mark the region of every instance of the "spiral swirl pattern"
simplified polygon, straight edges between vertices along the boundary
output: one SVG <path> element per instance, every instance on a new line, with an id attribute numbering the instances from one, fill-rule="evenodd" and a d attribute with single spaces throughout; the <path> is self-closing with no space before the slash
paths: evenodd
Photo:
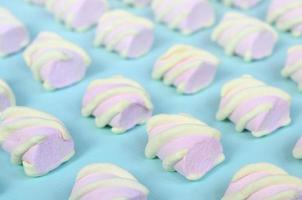
<path id="1" fill-rule="evenodd" d="M 16 165 L 23 165 L 25 172 L 28 176 L 41 176 L 46 174 L 71 158 L 74 154 L 74 143 L 68 131 L 65 127 L 63 123 L 56 118 L 48 114 L 30 108 L 22 107 L 9 107 L 1 114 L 0 131 L 0 143 L 3 149 L 10 154 L 12 163 Z"/>
<path id="2" fill-rule="evenodd" d="M 95 46 L 104 46 L 109 51 L 114 51 L 118 53 L 125 58 L 136 58 L 142 56 L 150 51 L 154 41 L 154 37 L 153 24 L 150 20 L 140 17 L 134 15 L 128 12 L 121 10 L 115 10 L 105 13 L 100 19 L 98 25 L 94 42 Z"/>
<path id="3" fill-rule="evenodd" d="M 88 87 L 83 99 L 82 108 L 82 115 L 87 117 L 93 115 L 96 119 L 96 126 L 102 128 L 108 125 L 111 126 L 114 133 L 123 133 L 137 125 L 145 122 L 152 114 L 153 106 L 149 95 L 141 85 L 134 81 L 120 76 L 115 76 L 110 78 L 94 80 Z"/>
<path id="4" fill-rule="evenodd" d="M 224 120 L 227 118 L 231 120 L 236 126 L 237 131 L 241 132 L 246 129 L 252 132 L 253 136 L 260 137 L 270 134 L 279 128 L 287 125 L 291 122 L 290 115 L 290 111 L 291 97 L 285 92 L 277 88 L 269 86 L 249 75 L 245 75 L 233 80 L 223 86 L 221 93 L 221 100 L 219 110 L 216 116 L 218 120 Z"/>
<path id="5" fill-rule="evenodd" d="M 197 180 L 202 177 L 217 165 L 221 163 L 224 159 L 223 148 L 220 141 L 220 132 L 217 130 L 210 127 L 204 123 L 190 116 L 184 114 L 172 115 L 161 114 L 152 117 L 147 123 L 148 141 L 145 151 L 146 157 L 151 159 L 157 157 L 162 160 L 164 169 L 170 171 L 177 171 L 189 180 Z"/>
<path id="6" fill-rule="evenodd" d="M 85 167 L 81 169 L 77 176 L 76 181 L 71 194 L 69 200 L 96 200 L 103 199 L 101 200 L 124 199 L 147 200 L 149 190 L 143 185 L 131 174 L 125 170 L 115 165 L 111 164 L 103 163 L 98 164 L 92 164 Z"/>
<path id="7" fill-rule="evenodd" d="M 236 173 L 229 186 L 222 200 L 294 200 L 301 199 L 302 195 L 302 181 L 300 178 L 291 176 L 286 172 L 278 167 L 268 163 L 257 163 L 248 165 L 242 168 Z"/>
<path id="8" fill-rule="evenodd" d="M 275 25 L 279 30 L 287 32 L 291 32 L 293 36 L 297 37 L 301 37 L 302 35 L 302 4 L 301 0 L 273 0 L 270 6 L 268 11 L 267 18 L 268 23 L 275 24 Z"/>
<path id="9" fill-rule="evenodd" d="M 27 65 L 31 70 L 36 80 L 42 82 L 45 89 L 48 90 L 53 90 L 58 89 L 69 86 L 78 82 L 84 77 L 87 69 L 91 62 L 89 55 L 82 49 L 78 46 L 64 39 L 60 36 L 55 33 L 47 32 L 41 32 L 35 40 L 23 53 L 23 57 Z"/>
<path id="10" fill-rule="evenodd" d="M 270 26 L 263 22 L 255 18 L 249 16 L 234 12 L 226 13 L 224 17 L 218 26 L 217 26 L 212 34 L 212 40 L 216 42 L 225 49 L 225 53 L 228 55 L 237 55 L 244 58 L 245 61 L 249 61 L 261 59 L 270 56 L 278 39 L 278 35 Z"/>
<path id="11" fill-rule="evenodd" d="M 193 33 L 201 29 L 206 28 L 212 26 L 215 20 L 215 12 L 208 0 L 179 0 L 175 1 L 167 0 L 153 0 L 151 5 L 155 17 L 157 21 L 161 22 L 167 25 L 169 28 L 179 30 L 185 35 Z"/>
<path id="12" fill-rule="evenodd" d="M 69 28 L 76 31 L 84 31 L 88 29 L 97 24 L 98 19 L 108 10 L 109 5 L 107 0 L 46 0 L 46 6 L 49 11 L 55 16 L 55 18 L 63 22 Z"/>
<path id="13" fill-rule="evenodd" d="M 283 77 L 289 77 L 297 83 L 298 85 L 299 90 L 302 91 L 302 45 L 298 45 L 291 47 L 288 51 L 286 65 L 281 72 Z"/>
<path id="14" fill-rule="evenodd" d="M 215 76 L 217 67 L 219 63 L 219 59 L 210 53 L 200 49 L 187 45 L 175 45 L 159 58 L 155 64 L 152 75 L 153 78 L 158 80 L 162 78 L 165 85 L 174 85 L 179 93 L 190 94 L 195 93 L 208 86 L 213 80 Z"/>

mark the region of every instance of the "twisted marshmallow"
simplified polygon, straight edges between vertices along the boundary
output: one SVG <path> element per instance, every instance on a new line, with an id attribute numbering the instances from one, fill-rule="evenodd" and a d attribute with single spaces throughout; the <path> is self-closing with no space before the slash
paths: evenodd
<path id="1" fill-rule="evenodd" d="M 111 164 L 91 164 L 81 169 L 77 176 L 76 181 L 71 194 L 69 200 L 100 200 L 98 199 L 107 200 L 119 199 L 140 200 L 147 200 L 149 190 L 143 185 L 131 174 L 125 170 L 115 165 Z"/>
<path id="2" fill-rule="evenodd" d="M 290 77 L 292 79 L 296 82 L 297 82 L 299 90 L 302 91 L 302 45 L 298 45 L 291 47 L 288 51 L 288 55 L 286 63 L 286 65 L 283 69 L 282 72 L 282 76 L 286 77 Z"/>
<path id="3" fill-rule="evenodd" d="M 290 124 L 291 121 L 290 116 L 290 111 L 291 97 L 285 92 L 280 89 L 266 85 L 266 84 L 248 75 L 245 75 L 237 79 L 231 81 L 223 86 L 221 93 L 221 102 L 216 116 L 218 120 L 224 120 L 228 117 L 236 126 L 236 131 L 242 132 L 245 129 L 251 131 L 253 136 L 257 137 L 261 137 L 269 134 L 281 127 Z"/>
<path id="4" fill-rule="evenodd" d="M 128 58 L 134 58 L 139 57 L 147 53 L 151 48 L 154 42 L 154 38 L 153 23 L 147 19 L 140 17 L 134 15 L 128 12 L 121 10 L 115 10 L 106 13 L 100 18 L 97 29 L 94 44 L 96 46 L 105 46 L 108 51 L 114 51 L 118 53 L 123 57 Z"/>
<path id="5" fill-rule="evenodd" d="M 223 148 L 220 141 L 220 132 L 217 130 L 212 128 L 195 118 L 183 114 L 179 115 L 166 115 L 162 114 L 153 117 L 149 120 L 147 125 L 148 139 L 148 143 L 145 150 L 146 157 L 151 159 L 157 157 L 163 160 L 163 166 L 165 170 L 171 171 L 175 170 L 184 176 L 189 180 L 195 180 L 199 179 L 224 160 Z"/>
<path id="6" fill-rule="evenodd" d="M 4 57 L 17 52 L 19 51 L 29 43 L 29 34 L 26 28 L 10 11 L 3 7 L 0 7 L 0 57 Z"/>
<path id="7" fill-rule="evenodd" d="M 261 2 L 262 1 L 264 0 L 222 0 L 225 5 L 229 6 L 233 6 L 238 7 L 242 9 L 248 9 L 255 6 Z"/>
<path id="8" fill-rule="evenodd" d="M 244 58 L 245 61 L 250 61 L 264 58 L 270 56 L 278 39 L 277 33 L 268 25 L 258 19 L 241 14 L 233 12 L 228 12 L 224 17 L 220 24 L 217 26 L 212 34 L 212 40 L 216 42 L 225 49 L 225 53 L 228 55 L 233 55 L 235 54 Z"/>
<path id="9" fill-rule="evenodd" d="M 33 73 L 35 78 L 36 79 L 43 83 L 44 88 L 48 90 L 52 90 L 62 88 L 73 84 L 81 80 L 85 75 L 87 68 L 91 62 L 90 58 L 85 51 L 76 45 L 64 39 L 60 36 L 55 33 L 47 32 L 41 32 L 35 40 L 25 51 L 23 55 L 24 59 L 26 63 Z"/>
<path id="10" fill-rule="evenodd" d="M 188 94 L 195 93 L 204 88 L 208 86 L 213 80 L 215 76 L 217 67 L 219 60 L 212 54 L 197 48 L 191 46 L 185 45 L 176 45 L 169 49 L 164 55 L 159 58 L 155 64 L 152 75 L 153 79 L 163 79 L 164 84 L 169 85 L 174 85 L 179 93 L 183 93 Z"/>
<path id="11" fill-rule="evenodd" d="M 107 0 L 46 0 L 46 6 L 49 11 L 54 14 L 55 17 L 65 23 L 67 27 L 73 29 L 77 31 L 84 31 L 97 24 L 98 19 L 105 13 L 109 6 Z"/>
<path id="12" fill-rule="evenodd" d="M 96 119 L 96 126 L 102 128 L 108 125 L 112 126 L 112 131 L 115 133 L 123 133 L 128 130 L 132 128 L 138 124 L 142 124 L 152 115 L 153 107 L 148 93 L 144 89 L 144 88 L 134 81 L 120 76 L 115 76 L 111 78 L 94 80 L 88 87 L 83 99 L 82 108 L 82 115 L 87 117 L 93 115 Z"/>
<path id="13" fill-rule="evenodd" d="M 175 29 L 179 30 L 184 34 L 191 34 L 201 29 L 206 28 L 212 26 L 215 20 L 215 12 L 208 0 L 179 0 L 175 1 L 167 0 L 152 0 L 152 7 L 156 20 L 163 23 L 168 25 L 170 29 Z"/>
<path id="14" fill-rule="evenodd" d="M 16 104 L 16 102 L 15 97 L 13 92 L 9 86 L 6 82 L 0 79 L 0 113 L 6 109 L 7 108 L 11 106 L 15 106 Z"/>
<path id="15" fill-rule="evenodd" d="M 126 3 L 126 4 L 138 7 L 143 7 L 149 5 L 149 3 L 153 0 L 124 0 L 122 1 Z"/>
<path id="16" fill-rule="evenodd" d="M 302 36 L 302 1 L 300 0 L 273 0 L 269 8 L 267 16 L 267 21 L 272 24 L 276 24 L 275 25 L 279 30 L 283 31 L 287 31 L 291 32 L 293 36 L 300 37 Z"/>
<path id="17" fill-rule="evenodd" d="M 294 158 L 298 159 L 302 159 L 302 138 L 300 138 L 297 142 L 294 148 L 292 153 L 294 157 Z"/>
<path id="18" fill-rule="evenodd" d="M 18 165 L 22 164 L 24 168 L 25 172 L 28 176 L 41 176 L 46 174 L 71 158 L 74 154 L 74 143 L 68 131 L 63 124 L 63 123 L 56 118 L 50 115 L 33 109 L 22 107 L 10 107 L 1 114 L 0 131 L 0 143 L 3 149 L 10 154 L 12 163 Z"/>
<path id="19" fill-rule="evenodd" d="M 283 170 L 271 164 L 265 163 L 260 163 L 256 164 L 251 164 L 244 167 L 237 172 L 231 182 L 222 200 L 296 200 L 302 198 L 302 180 L 299 178 L 291 176 Z"/>

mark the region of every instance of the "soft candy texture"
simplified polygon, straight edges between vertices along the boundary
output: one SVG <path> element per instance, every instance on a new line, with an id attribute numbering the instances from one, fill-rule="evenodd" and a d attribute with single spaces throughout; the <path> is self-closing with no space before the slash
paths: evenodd
<path id="1" fill-rule="evenodd" d="M 87 117 L 91 115 L 95 117 L 96 126 L 102 128 L 108 125 L 112 127 L 112 131 L 115 133 L 123 133 L 132 128 L 138 124 L 142 124 L 152 115 L 153 107 L 148 93 L 144 89 L 144 88 L 134 81 L 120 76 L 115 76 L 110 78 L 94 80 L 88 87 L 83 99 L 82 108 L 82 115 Z"/>
<path id="2" fill-rule="evenodd" d="M 6 109 L 7 108 L 11 106 L 15 106 L 16 102 L 14 94 L 8 84 L 4 81 L 0 79 L 0 113 Z"/>
<path id="3" fill-rule="evenodd" d="M 217 165 L 224 161 L 223 148 L 220 141 L 220 132 L 217 130 L 210 127 L 204 123 L 190 116 L 184 114 L 176 115 L 171 115 L 161 114 L 153 117 L 149 120 L 147 125 L 148 139 L 148 143 L 145 150 L 146 157 L 151 159 L 157 157 L 163 160 L 163 166 L 165 170 L 172 171 L 176 170 L 177 172 L 181 174 L 189 180 L 197 180 L 202 177 Z"/>
<path id="4" fill-rule="evenodd" d="M 77 176 L 76 181 L 71 194 L 68 200 L 116 200 L 120 199 L 127 200 L 147 200 L 149 192 L 149 190 L 143 185 L 131 174 L 127 171 L 115 165 L 107 163 L 102 163 L 98 164 L 91 164 L 81 169 Z"/>
<path id="5" fill-rule="evenodd" d="M 56 118 L 48 114 L 32 109 L 24 107 L 10 107 L 1 114 L 0 131 L 0 143 L 3 149 L 10 154 L 12 163 L 16 165 L 23 165 L 25 173 L 29 176 L 42 176 L 53 170 L 71 158 L 75 154 L 73 141 L 68 131 L 65 127 L 63 123 Z"/>
<path id="6" fill-rule="evenodd" d="M 149 3 L 153 0 L 124 0 L 122 1 L 129 5 L 137 7 L 143 7 L 149 5 Z"/>
<path id="7" fill-rule="evenodd" d="M 154 39 L 154 30 L 153 24 L 150 20 L 137 16 L 125 11 L 121 10 L 115 10 L 106 13 L 100 18 L 97 29 L 94 44 L 96 46 L 105 46 L 108 51 L 114 51 L 118 53 L 125 58 L 136 58 L 148 53 L 153 45 Z"/>
<path id="8" fill-rule="evenodd" d="M 283 31 L 287 31 L 291 32 L 293 36 L 300 37 L 302 36 L 302 1 L 300 0 L 272 0 L 271 4 L 268 11 L 267 17 L 267 21 L 272 24 L 276 24 L 275 25 L 279 30 Z"/>
<path id="9" fill-rule="evenodd" d="M 243 9 L 248 9 L 255 6 L 264 0 L 221 0 L 225 5 L 229 6 L 233 6 Z"/>
<path id="10" fill-rule="evenodd" d="M 293 156 L 297 159 L 302 159 L 302 138 L 300 138 L 297 142 L 294 148 L 292 154 L 293 152 Z"/>
<path id="11" fill-rule="evenodd" d="M 292 47 L 288 50 L 288 54 L 286 64 L 282 71 L 282 76 L 287 77 L 289 77 L 295 81 L 298 85 L 299 90 L 302 91 L 302 45 L 297 45 Z"/>
<path id="12" fill-rule="evenodd" d="M 84 31 L 88 29 L 97 24 L 98 19 L 106 12 L 109 6 L 107 0 L 46 0 L 46 6 L 49 11 L 54 14 L 57 19 L 64 22 L 68 28 L 78 31 Z"/>
<path id="13" fill-rule="evenodd" d="M 242 168 L 236 173 L 231 182 L 222 200 L 297 200 L 302 198 L 302 181 L 300 178 L 292 176 L 280 168 L 271 164 L 267 163 L 257 163 L 248 165 Z"/>
<path id="14" fill-rule="evenodd" d="M 291 97 L 285 92 L 280 89 L 266 85 L 266 84 L 248 75 L 245 75 L 237 79 L 231 81 L 224 85 L 221 92 L 221 102 L 216 116 L 218 120 L 230 119 L 236 126 L 236 131 L 241 132 L 246 129 L 250 131 L 254 137 L 261 137 L 270 134 L 279 128 L 287 125 L 291 123 L 290 114 Z"/>
<path id="15" fill-rule="evenodd" d="M 191 34 L 201 29 L 210 27 L 214 24 L 215 18 L 215 12 L 208 0 L 182 0 L 178 1 L 164 0 L 153 0 L 151 5 L 155 16 L 156 20 L 165 24 L 172 29 L 180 30 L 184 34 Z"/>
<path id="16" fill-rule="evenodd" d="M 174 85 L 179 93 L 190 94 L 195 93 L 208 86 L 214 79 L 219 61 L 215 56 L 210 53 L 200 49 L 191 46 L 185 45 L 175 45 L 159 58 L 155 64 L 152 75 L 153 79 L 163 79 L 164 84 L 169 85 Z"/>
<path id="17" fill-rule="evenodd" d="M 85 51 L 75 44 L 64 39 L 60 36 L 55 33 L 47 32 L 41 32 L 35 40 L 24 52 L 23 56 L 25 61 L 27 65 L 31 70 L 34 76 L 38 81 L 42 82 L 45 89 L 50 90 L 58 89 L 69 86 L 78 82 L 84 77 L 87 69 L 91 62 L 89 55 Z"/>
<path id="18" fill-rule="evenodd" d="M 25 26 L 8 10 L 7 9 L 0 6 L 0 57 L 4 57 L 17 52 L 19 51 L 29 43 L 29 34 Z"/>
<path id="19" fill-rule="evenodd" d="M 278 39 L 278 35 L 270 26 L 263 22 L 255 18 L 249 16 L 234 12 L 228 12 L 224 17 L 219 25 L 217 26 L 212 34 L 212 40 L 216 42 L 225 49 L 225 53 L 228 55 L 237 55 L 244 58 L 245 61 L 249 61 L 261 59 L 270 56 Z"/>
<path id="20" fill-rule="evenodd" d="M 49 0 L 25 0 L 28 2 L 39 5 L 43 5 Z"/>

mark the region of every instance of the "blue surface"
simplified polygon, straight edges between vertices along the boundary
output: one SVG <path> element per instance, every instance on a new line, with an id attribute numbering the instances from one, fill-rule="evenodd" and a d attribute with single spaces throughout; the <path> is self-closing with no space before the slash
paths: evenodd
<path id="1" fill-rule="evenodd" d="M 15 93 L 17 98 L 18 105 L 28 106 L 48 112 L 56 116 L 65 122 L 72 134 L 76 144 L 76 156 L 58 169 L 43 177 L 37 178 L 25 177 L 22 166 L 13 166 L 7 153 L 0 150 L 0 200 L 31 200 L 35 199 L 52 200 L 62 200 L 67 199 L 73 186 L 76 174 L 82 167 L 90 163 L 101 162 L 111 162 L 117 164 L 133 173 L 143 183 L 151 190 L 150 200 L 217 200 L 221 198 L 232 176 L 239 168 L 248 163 L 259 162 L 271 162 L 282 167 L 292 174 L 302 177 L 302 161 L 295 160 L 290 154 L 296 141 L 302 134 L 301 128 L 302 114 L 301 94 L 297 90 L 294 82 L 281 78 L 280 71 L 284 64 L 287 48 L 293 44 L 302 43 L 302 39 L 295 39 L 290 34 L 280 33 L 280 41 L 273 56 L 267 59 L 252 63 L 245 63 L 239 58 L 225 56 L 222 49 L 209 40 L 212 28 L 186 37 L 159 24 L 156 28 L 156 43 L 151 52 L 145 57 L 135 60 L 124 60 L 117 55 L 109 53 L 102 49 L 93 48 L 92 43 L 95 29 L 84 33 L 76 33 L 68 31 L 64 26 L 56 21 L 47 11 L 40 7 L 27 4 L 21 0 L 0 0 L 0 4 L 8 8 L 26 24 L 30 30 L 33 39 L 41 30 L 54 31 L 85 48 L 93 59 L 93 63 L 85 79 L 75 86 L 49 93 L 43 90 L 41 84 L 35 81 L 30 71 L 26 66 L 20 53 L 0 61 L 0 77 L 8 81 Z M 225 149 L 226 161 L 201 180 L 196 182 L 189 182 L 177 173 L 165 172 L 161 166 L 161 160 L 149 160 L 144 157 L 144 150 L 147 140 L 144 126 L 138 127 L 123 135 L 113 135 L 109 129 L 97 129 L 94 124 L 94 119 L 83 118 L 80 114 L 81 100 L 85 89 L 91 80 L 110 76 L 115 74 L 122 74 L 139 82 L 150 92 L 155 106 L 155 113 L 176 113 L 183 112 L 192 114 L 210 125 L 219 129 L 222 133 L 222 141 Z M 261 139 L 255 139 L 249 133 L 237 134 L 232 123 L 215 121 L 215 114 L 218 108 L 220 88 L 224 83 L 245 73 L 249 73 L 260 79 L 289 92 L 293 96 L 292 117 L 293 121 L 291 125 L 278 131 L 274 134 Z M 160 82 L 152 80 L 150 76 L 155 60 L 172 45 L 178 43 L 188 43 L 209 50 L 218 56 L 222 62 L 214 83 L 207 89 L 194 96 L 182 96 L 177 94 L 174 88 L 166 87 Z M 142 9 L 127 8 L 117 1 L 111 1 L 113 7 L 120 7 L 152 19 L 152 13 L 148 8 Z M 269 1 L 265 1 L 256 8 L 245 12 L 263 19 L 267 9 Z M 214 3 L 217 11 L 219 20 L 225 11 L 232 10 L 218 3 Z"/>

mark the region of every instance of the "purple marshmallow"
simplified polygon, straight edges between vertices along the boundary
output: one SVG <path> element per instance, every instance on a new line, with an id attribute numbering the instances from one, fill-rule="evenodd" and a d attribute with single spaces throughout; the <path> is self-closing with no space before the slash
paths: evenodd
<path id="1" fill-rule="evenodd" d="M 29 35 L 28 31 L 21 21 L 18 20 L 10 11 L 3 7 L 0 7 L 0 57 L 4 57 L 17 52 L 19 51 L 26 46 L 29 42 Z"/>
<path id="2" fill-rule="evenodd" d="M 69 160 L 75 153 L 73 140 L 62 122 L 50 115 L 39 111 L 24 107 L 9 107 L 1 114 L 0 133 L 0 143 L 3 149 L 10 154 L 12 163 L 18 165 L 23 165 L 25 173 L 29 176 L 42 176 L 55 169 L 65 162 Z"/>

